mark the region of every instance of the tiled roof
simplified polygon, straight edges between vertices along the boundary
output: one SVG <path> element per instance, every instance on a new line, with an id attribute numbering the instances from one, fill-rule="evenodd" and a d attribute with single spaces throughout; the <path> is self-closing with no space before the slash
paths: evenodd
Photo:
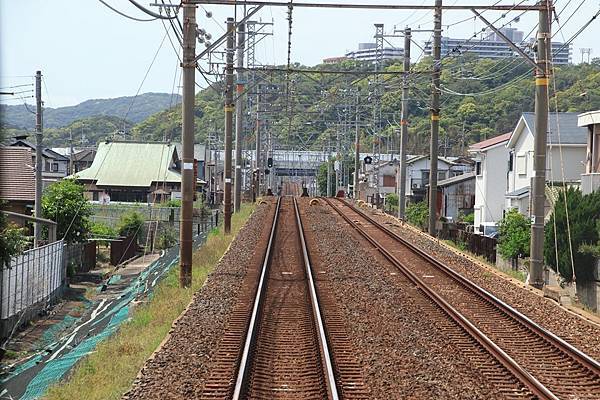
<path id="1" fill-rule="evenodd" d="M 458 183 L 469 180 L 470 179 L 475 179 L 475 172 L 469 172 L 463 174 L 454 176 L 438 182 L 438 187 L 450 186 L 450 185 Z"/>
<path id="2" fill-rule="evenodd" d="M 14 200 L 29 201 L 33 202 L 35 199 L 35 177 L 34 170 L 31 164 L 32 160 L 31 150 L 26 147 L 17 147 L 5 146 L 0 148 L 0 199 L 5 200 Z"/>
<path id="3" fill-rule="evenodd" d="M 560 144 L 587 144 L 587 136 L 588 132 L 586 127 L 578 127 L 578 113 L 572 112 L 561 112 L 557 113 L 553 112 L 548 115 L 548 128 L 549 130 L 548 143 L 559 144 L 559 132 L 560 134 Z M 535 134 L 535 114 L 531 112 L 526 112 L 522 114 L 525 121 L 531 132 Z"/>
<path id="4" fill-rule="evenodd" d="M 495 145 L 509 140 L 512 133 L 513 132 L 509 132 L 480 142 L 474 144 L 470 146 L 470 149 L 475 150 L 481 150 Z"/>
<path id="5" fill-rule="evenodd" d="M 75 174 L 77 179 L 86 180 L 94 180 L 98 186 L 127 186 L 148 187 L 154 182 L 170 182 L 177 183 L 181 181 L 181 175 L 170 168 L 176 151 L 174 144 L 156 143 L 122 142 L 104 142 L 99 144 L 96 156 L 90 167 Z"/>

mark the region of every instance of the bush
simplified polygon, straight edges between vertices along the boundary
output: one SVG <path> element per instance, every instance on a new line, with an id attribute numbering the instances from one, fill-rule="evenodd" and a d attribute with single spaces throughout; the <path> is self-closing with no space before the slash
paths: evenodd
<path id="1" fill-rule="evenodd" d="M 27 247 L 29 243 L 26 236 L 24 234 L 24 228 L 20 228 L 14 224 L 7 221 L 5 214 L 0 211 L 0 269 L 9 266 L 12 258 L 22 253 Z"/>
<path id="2" fill-rule="evenodd" d="M 102 239 L 113 239 L 117 237 L 117 233 L 115 229 L 103 223 L 99 222 L 96 222 L 91 225 L 90 231 L 93 238 Z M 109 242 L 105 240 L 97 240 L 98 243 L 106 246 Z"/>
<path id="3" fill-rule="evenodd" d="M 385 206 L 386 210 L 390 211 L 394 211 L 398 209 L 399 198 L 397 194 L 393 193 L 390 193 L 385 196 Z"/>
<path id="4" fill-rule="evenodd" d="M 528 256 L 530 251 L 530 221 L 515 209 L 510 209 L 499 223 L 499 234 L 498 251 L 504 258 L 511 259 Z"/>
<path id="5" fill-rule="evenodd" d="M 459 212 L 458 221 L 461 222 L 465 223 L 469 225 L 473 225 L 474 223 L 474 213 L 472 213 L 465 215 L 461 212 Z"/>
<path id="6" fill-rule="evenodd" d="M 593 279 L 594 252 L 594 245 L 598 244 L 600 237 L 600 190 L 584 196 L 579 189 L 570 188 L 559 194 L 553 213 L 545 227 L 545 239 L 544 256 L 546 264 L 558 270 L 561 276 L 567 281 L 571 281 L 573 277 L 571 263 L 571 253 L 569 243 L 569 231 L 567 224 L 565 201 L 565 193 L 569 214 L 569 225 L 571 236 L 571 246 L 573 250 L 573 261 L 577 280 L 588 281 Z"/>
<path id="7" fill-rule="evenodd" d="M 42 216 L 57 223 L 57 240 L 64 238 L 66 242 L 82 242 L 86 240 L 89 233 L 90 225 L 89 217 L 92 213 L 92 208 L 88 201 L 83 197 L 83 186 L 79 184 L 73 179 L 64 179 L 49 186 L 45 191 L 42 198 Z"/>
<path id="8" fill-rule="evenodd" d="M 167 207 L 171 207 L 180 208 L 181 206 L 181 200 L 179 199 L 172 199 L 162 204 L 162 206 Z"/>
<path id="9" fill-rule="evenodd" d="M 156 245 L 158 249 L 167 249 L 173 246 L 177 243 L 177 236 L 178 232 L 172 228 L 167 228 L 162 231 L 158 237 Z"/>
<path id="10" fill-rule="evenodd" d="M 144 219 L 141 214 L 135 211 L 131 211 L 121 217 L 119 225 L 118 230 L 119 235 L 128 237 L 130 236 L 134 236 L 139 239 L 141 235 L 141 228 L 144 223 Z"/>
<path id="11" fill-rule="evenodd" d="M 429 210 L 427 202 L 421 200 L 421 202 L 409 204 L 406 209 L 406 218 L 409 223 L 422 229 L 424 229 L 427 227 L 429 215 Z"/>

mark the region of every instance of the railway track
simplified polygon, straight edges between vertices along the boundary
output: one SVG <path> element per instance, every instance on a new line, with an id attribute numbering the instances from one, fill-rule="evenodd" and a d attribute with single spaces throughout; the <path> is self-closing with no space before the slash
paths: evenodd
<path id="1" fill-rule="evenodd" d="M 407 278 L 456 325 L 460 326 L 466 335 L 450 335 L 458 346 L 499 390 L 506 398 L 579 399 L 600 399 L 600 364 L 596 361 L 541 327 L 514 309 L 402 238 L 352 205 L 339 199 L 334 200 L 326 199 L 327 203 L 348 223 L 373 246 Z M 442 324 L 442 329 L 451 328 Z"/>
<path id="2" fill-rule="evenodd" d="M 227 329 L 217 351 L 211 374 L 202 391 L 202 398 L 211 399 L 315 399 L 368 398 L 360 373 L 360 366 L 352 357 L 351 346 L 336 315 L 334 300 L 329 296 L 319 296 L 315 281 L 303 231 L 302 222 L 297 202 L 293 197 L 280 197 L 277 202 L 273 223 L 262 266 L 248 276 L 250 284 L 244 286 L 239 303 L 231 317 Z M 330 349 L 334 349 L 338 353 L 335 358 Z M 324 313 L 323 306 L 329 310 Z"/>

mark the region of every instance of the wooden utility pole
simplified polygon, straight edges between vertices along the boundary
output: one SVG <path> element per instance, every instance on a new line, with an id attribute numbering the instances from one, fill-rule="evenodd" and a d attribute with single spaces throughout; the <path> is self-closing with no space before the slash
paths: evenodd
<path id="1" fill-rule="evenodd" d="M 41 80 L 42 76 L 41 71 L 36 71 L 35 82 L 36 110 L 36 152 L 35 175 L 35 218 L 41 218 L 41 202 L 43 187 L 42 175 L 43 161 L 43 149 L 42 145 L 43 133 L 43 115 L 41 91 Z M 34 247 L 38 247 L 41 237 L 42 225 L 39 221 L 34 224 Z"/>
<path id="2" fill-rule="evenodd" d="M 224 233 L 228 235 L 231 231 L 232 197 L 232 134 L 234 105 L 233 96 L 233 76 L 234 40 L 235 28 L 234 19 L 230 17 L 227 20 L 227 40 L 226 57 L 225 86 L 225 102 L 224 106 L 225 116 L 225 151 L 224 174 Z"/>
<path id="3" fill-rule="evenodd" d="M 192 280 L 192 245 L 193 215 L 193 197 L 195 189 L 194 174 L 194 115 L 195 93 L 195 70 L 196 66 L 195 55 L 196 31 L 196 6 L 184 0 L 182 5 L 183 9 L 183 58 L 182 62 L 183 86 L 182 113 L 182 152 L 181 185 L 182 201 L 180 217 L 180 287 L 186 288 L 191 286 Z"/>
<path id="4" fill-rule="evenodd" d="M 406 188 L 406 150 L 408 135 L 408 99 L 409 89 L 408 80 L 410 68 L 411 31 L 411 28 L 406 27 L 404 33 L 404 49 L 403 70 L 404 68 L 403 80 L 401 104 L 402 104 L 401 114 L 400 151 L 400 159 L 399 192 L 398 217 L 403 220 L 405 218 Z"/>
<path id="5" fill-rule="evenodd" d="M 237 38 L 237 56 L 236 64 L 238 68 L 237 72 L 236 99 L 235 103 L 236 111 L 235 160 L 234 199 L 234 211 L 239 212 L 241 204 L 242 180 L 242 169 L 243 165 L 242 158 L 242 146 L 244 135 L 243 128 L 244 112 L 243 103 L 243 95 L 245 80 L 245 76 L 242 70 L 244 63 L 245 26 L 242 22 L 238 27 Z"/>
<path id="6" fill-rule="evenodd" d="M 533 174 L 531 188 L 531 200 L 532 210 L 531 215 L 530 270 L 530 284 L 535 287 L 542 288 L 544 284 L 543 272 L 544 266 L 543 250 L 544 246 L 544 225 L 547 139 L 548 125 L 548 85 L 551 72 L 550 65 L 551 59 L 550 54 L 551 50 L 550 17 L 549 12 L 552 6 L 552 0 L 542 0 L 541 5 L 547 6 L 539 11 L 539 27 L 537 39 L 537 66 L 535 80 L 536 85 L 535 98 L 535 128 Z"/>
<path id="7" fill-rule="evenodd" d="M 434 19 L 433 48 L 433 65 L 432 88 L 431 119 L 430 159 L 429 196 L 429 219 L 428 230 L 430 235 L 436 236 L 437 208 L 438 155 L 438 144 L 440 111 L 440 86 L 441 64 L 441 41 L 442 19 L 442 0 L 435 0 Z"/>

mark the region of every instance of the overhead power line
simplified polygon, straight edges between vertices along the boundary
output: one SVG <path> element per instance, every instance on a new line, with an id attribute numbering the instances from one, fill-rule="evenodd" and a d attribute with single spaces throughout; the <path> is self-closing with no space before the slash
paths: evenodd
<path id="1" fill-rule="evenodd" d="M 130 16 L 120 11 L 104 1 L 105 0 L 99 0 L 101 3 L 116 13 L 126 18 L 139 22 L 147 22 L 154 21 L 158 18 L 144 19 L 138 18 Z"/>

